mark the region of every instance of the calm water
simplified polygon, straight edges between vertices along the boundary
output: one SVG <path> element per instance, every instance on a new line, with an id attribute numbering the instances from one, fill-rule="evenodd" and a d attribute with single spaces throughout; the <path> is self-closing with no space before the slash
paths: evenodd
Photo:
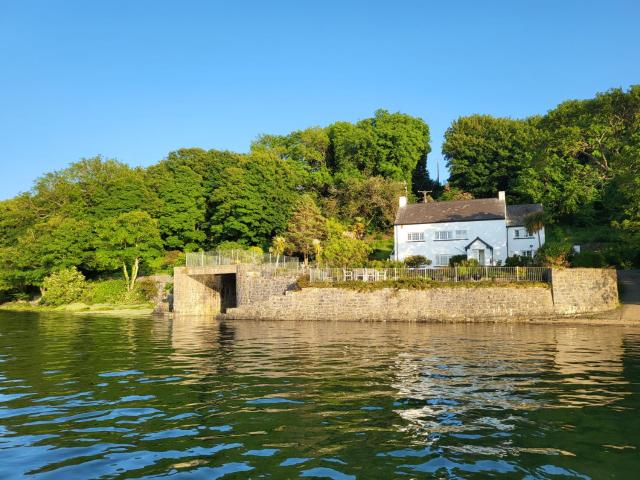
<path id="1" fill-rule="evenodd" d="M 53 316 L 0 313 L 0 479 L 53 479 L 142 478 L 200 479 L 315 478 L 344 479 L 501 478 L 640 478 L 640 329 L 619 327 L 503 325 L 422 325 L 330 323 L 218 322 L 212 320 Z"/>

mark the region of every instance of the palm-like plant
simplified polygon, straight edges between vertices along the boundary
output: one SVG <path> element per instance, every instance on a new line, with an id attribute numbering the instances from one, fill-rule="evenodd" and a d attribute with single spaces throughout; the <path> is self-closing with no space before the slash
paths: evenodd
<path id="1" fill-rule="evenodd" d="M 279 258 L 284 253 L 286 246 L 286 239 L 282 236 L 275 236 L 272 241 L 272 245 L 269 249 L 270 253 L 276 255 L 276 268 L 278 268 Z"/>
<path id="2" fill-rule="evenodd" d="M 524 225 L 529 235 L 537 234 L 538 244 L 538 248 L 541 248 L 540 231 L 544 228 L 545 222 L 545 216 L 543 211 L 539 211 L 527 215 L 524 219 Z"/>

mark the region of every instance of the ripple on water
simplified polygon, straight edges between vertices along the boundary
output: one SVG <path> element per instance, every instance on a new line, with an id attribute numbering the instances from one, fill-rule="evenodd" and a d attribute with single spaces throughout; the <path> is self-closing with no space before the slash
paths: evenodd
<path id="1" fill-rule="evenodd" d="M 105 478 L 184 479 L 247 478 L 322 478 L 326 479 L 419 478 L 619 478 L 640 470 L 640 398 L 640 330 L 631 328 L 579 328 L 554 325 L 450 325 L 259 322 L 219 322 L 210 319 L 22 316 L 15 318 L 0 311 L 0 478 L 43 480 Z"/>

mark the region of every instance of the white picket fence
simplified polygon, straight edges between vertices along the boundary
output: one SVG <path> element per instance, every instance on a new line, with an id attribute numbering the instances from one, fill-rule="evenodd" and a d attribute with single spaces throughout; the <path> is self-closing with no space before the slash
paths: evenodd
<path id="1" fill-rule="evenodd" d="M 369 282 L 397 280 L 422 279 L 437 282 L 493 281 L 502 282 L 538 282 L 551 283 L 551 269 L 543 267 L 484 267 L 479 266 L 475 267 L 414 268 L 309 268 L 310 283 L 331 282 L 350 282 L 354 281 Z"/>

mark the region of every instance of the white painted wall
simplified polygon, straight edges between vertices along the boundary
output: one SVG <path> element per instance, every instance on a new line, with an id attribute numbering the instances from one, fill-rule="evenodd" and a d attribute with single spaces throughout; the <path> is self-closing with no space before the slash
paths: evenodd
<path id="1" fill-rule="evenodd" d="M 523 227 L 508 227 L 507 232 L 509 237 L 508 254 L 510 256 L 517 255 L 521 255 L 523 251 L 532 250 L 534 255 L 539 248 L 538 241 L 538 235 L 536 234 L 530 237 L 522 238 L 515 238 L 515 230 L 519 230 L 526 235 L 526 229 Z M 544 228 L 540 232 L 540 246 L 544 245 L 545 241 L 545 232 Z"/>
<path id="2" fill-rule="evenodd" d="M 493 261 L 505 261 L 507 256 L 506 233 L 506 223 L 504 219 L 494 220 L 407 225 L 395 225 L 394 230 L 395 247 L 394 252 L 394 259 L 401 260 L 413 255 L 422 255 L 431 260 L 433 266 L 437 266 L 435 260 L 437 254 L 458 255 L 466 254 L 465 247 L 478 236 L 493 247 Z M 467 238 L 450 240 L 435 240 L 435 231 L 458 230 L 466 229 L 468 233 Z M 408 233 L 424 232 L 424 242 L 408 242 Z M 491 252 L 487 249 L 485 256 L 488 265 L 491 260 Z"/>

